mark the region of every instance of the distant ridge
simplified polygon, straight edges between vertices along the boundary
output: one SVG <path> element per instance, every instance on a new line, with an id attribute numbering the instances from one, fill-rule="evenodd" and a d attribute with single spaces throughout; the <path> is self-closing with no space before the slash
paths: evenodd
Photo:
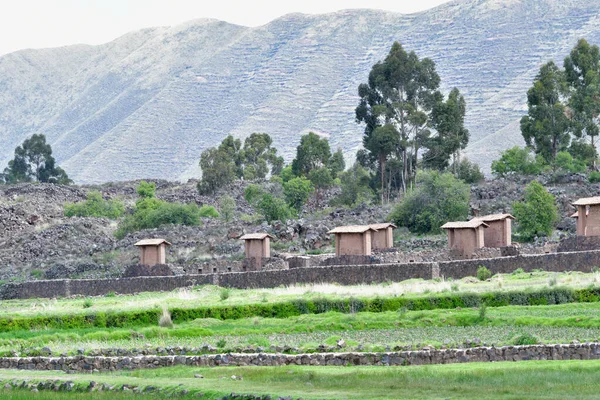
<path id="1" fill-rule="evenodd" d="M 525 111 L 526 92 L 541 64 L 553 58 L 559 65 L 581 36 L 600 44 L 600 3 L 583 0 L 459 0 L 416 14 L 405 15 L 376 10 L 349 10 L 323 15 L 290 14 L 254 29 L 215 20 L 196 20 L 173 27 L 150 28 L 130 33 L 100 46 L 77 45 L 51 49 L 17 51 L 0 57 L 0 168 L 4 167 L 18 144 L 35 132 L 47 135 L 59 163 L 78 184 L 141 178 L 185 179 L 199 176 L 197 165 L 201 151 L 218 143 L 228 133 L 242 138 L 253 132 L 268 132 L 289 162 L 300 135 L 312 130 L 328 137 L 333 148 L 341 147 L 350 160 L 361 145 L 363 128 L 354 122 L 357 84 L 365 81 L 372 65 L 386 55 L 393 41 L 398 40 L 408 49 L 435 60 L 445 91 L 457 86 L 468 100 L 467 125 L 472 135 L 467 155 L 486 169 L 501 150 L 521 143 L 518 121 Z"/>

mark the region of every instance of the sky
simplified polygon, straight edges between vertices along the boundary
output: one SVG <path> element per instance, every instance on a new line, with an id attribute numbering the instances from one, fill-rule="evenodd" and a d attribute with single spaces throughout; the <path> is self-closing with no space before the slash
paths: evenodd
<path id="1" fill-rule="evenodd" d="M 371 0 L 367 2 L 356 0 L 225 0 L 0 0 L 2 11 L 0 15 L 0 55 L 26 48 L 44 48 L 83 43 L 88 44 L 99 44 L 108 42 L 128 32 L 148 27 L 176 25 L 192 19 L 203 18 L 214 18 L 237 24 L 248 26 L 259 26 L 288 13 L 297 12 L 312 14 L 332 12 L 345 9 L 362 8 L 380 9 L 404 13 L 412 13 L 422 11 L 444 3 L 450 0 Z"/>

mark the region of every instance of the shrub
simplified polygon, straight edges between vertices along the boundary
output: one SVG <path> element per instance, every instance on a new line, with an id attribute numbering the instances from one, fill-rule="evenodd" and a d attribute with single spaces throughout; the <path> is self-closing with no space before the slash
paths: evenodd
<path id="1" fill-rule="evenodd" d="M 515 275 L 523 274 L 525 271 L 524 272 L 523 268 L 518 268 L 516 269 L 510 274 L 514 276 Z"/>
<path id="2" fill-rule="evenodd" d="M 227 300 L 230 296 L 230 289 L 224 288 L 222 288 L 219 294 L 221 301 Z"/>
<path id="3" fill-rule="evenodd" d="M 288 205 L 298 211 L 301 211 L 302 207 L 306 202 L 311 194 L 314 190 L 312 183 L 304 177 L 296 177 L 283 184 L 284 195 Z"/>
<path id="4" fill-rule="evenodd" d="M 600 182 L 600 172 L 598 171 L 593 171 L 589 173 L 588 179 L 590 183 L 596 183 Z"/>
<path id="5" fill-rule="evenodd" d="M 493 161 L 491 167 L 493 174 L 500 177 L 513 174 L 534 175 L 541 173 L 544 166 L 544 162 L 542 156 L 536 157 L 526 148 L 521 148 L 516 146 L 501 153 L 500 159 Z"/>
<path id="6" fill-rule="evenodd" d="M 142 198 L 152 198 L 155 196 L 156 184 L 154 183 L 149 183 L 143 180 L 138 184 L 138 185 L 136 190 L 139 197 Z"/>
<path id="7" fill-rule="evenodd" d="M 349 170 L 339 173 L 341 192 L 335 202 L 348 206 L 351 206 L 370 201 L 373 196 L 373 193 L 369 185 L 370 179 L 369 172 L 358 163 L 355 163 Z"/>
<path id="8" fill-rule="evenodd" d="M 86 298 L 83 303 L 83 308 L 89 308 L 93 306 L 93 302 L 91 298 Z"/>
<path id="9" fill-rule="evenodd" d="M 544 235 L 549 236 L 552 232 L 555 224 L 558 220 L 558 214 L 554 196 L 547 191 L 541 184 L 534 180 L 526 187 L 524 201 L 514 203 L 513 208 L 514 214 L 518 222 L 517 230 L 521 238 L 526 241 L 531 240 L 538 235 Z"/>
<path id="10" fill-rule="evenodd" d="M 486 318 L 487 309 L 487 305 L 484 303 L 482 303 L 479 309 L 479 319 L 480 321 L 484 321 Z"/>
<path id="11" fill-rule="evenodd" d="M 218 218 L 220 215 L 214 206 L 204 205 L 198 209 L 198 215 L 201 217 L 206 218 L 210 217 L 211 218 Z"/>
<path id="12" fill-rule="evenodd" d="M 456 166 L 454 170 L 456 171 L 456 178 L 460 179 L 469 184 L 477 183 L 484 180 L 484 175 L 481 171 L 479 165 L 473 162 L 470 162 L 467 158 L 463 158 Z"/>
<path id="13" fill-rule="evenodd" d="M 554 162 L 554 167 L 559 170 L 563 172 L 573 173 L 584 172 L 586 169 L 586 165 L 584 161 L 574 158 L 569 152 L 563 151 L 557 153 Z"/>
<path id="14" fill-rule="evenodd" d="M 490 278 L 492 275 L 490 270 L 484 266 L 479 266 L 477 270 L 477 277 L 480 281 L 484 281 Z"/>
<path id="15" fill-rule="evenodd" d="M 538 344 L 540 343 L 540 339 L 534 335 L 528 334 L 523 334 L 515 336 L 511 341 L 513 345 L 533 345 Z"/>
<path id="16" fill-rule="evenodd" d="M 171 318 L 171 314 L 167 308 L 163 307 L 161 315 L 159 319 L 159 326 L 165 328 L 173 328 L 174 325 Z"/>
<path id="17" fill-rule="evenodd" d="M 274 221 L 280 221 L 284 222 L 288 220 L 291 216 L 291 212 L 289 208 L 286 203 L 282 199 L 274 197 L 269 194 L 264 194 L 261 199 L 257 204 L 257 208 L 264 217 L 267 222 L 270 223 Z"/>
<path id="18" fill-rule="evenodd" d="M 446 222 L 454 220 L 466 220 L 469 210 L 470 189 L 468 185 L 457 179 L 451 173 L 442 173 L 435 171 L 422 172 L 417 175 L 418 186 L 414 191 L 407 193 L 403 199 L 393 210 L 389 218 L 398 225 L 407 227 L 411 232 L 424 234 L 425 233 L 441 232 L 441 226 Z"/>
<path id="19" fill-rule="evenodd" d="M 88 193 L 86 201 L 77 203 L 67 203 L 64 207 L 64 215 L 67 217 L 72 217 L 76 216 L 81 217 L 103 217 L 111 219 L 116 219 L 122 216 L 124 212 L 124 206 L 122 202 L 118 200 L 104 200 L 100 192 L 95 191 Z"/>
<path id="20" fill-rule="evenodd" d="M 226 345 L 226 340 L 222 338 L 220 339 L 216 342 L 216 346 L 221 349 L 225 347 Z"/>
<path id="21" fill-rule="evenodd" d="M 247 202 L 251 204 L 254 204 L 260 200 L 265 193 L 265 192 L 261 186 L 257 184 L 250 184 L 245 188 L 244 193 L 244 197 Z"/>
<path id="22" fill-rule="evenodd" d="M 222 218 L 225 222 L 229 222 L 233 219 L 235 211 L 235 207 L 236 205 L 235 200 L 230 196 L 226 195 L 219 198 L 219 206 L 220 214 Z"/>
<path id="23" fill-rule="evenodd" d="M 154 198 L 153 188 L 154 184 L 148 184 L 142 181 L 138 187 L 138 191 L 141 197 L 136 203 L 136 207 L 135 211 L 132 215 L 128 215 L 120 224 L 115 236 L 122 239 L 127 233 L 145 229 L 149 229 L 156 228 L 162 225 L 173 224 L 193 226 L 201 224 L 200 217 L 218 217 L 219 215 L 215 208 L 211 206 L 204 206 L 200 208 L 195 204 L 170 203 L 165 201 Z"/>
<path id="24" fill-rule="evenodd" d="M 33 269 L 30 273 L 31 277 L 35 278 L 36 279 L 41 279 L 43 274 L 43 272 L 41 270 L 37 269 Z"/>

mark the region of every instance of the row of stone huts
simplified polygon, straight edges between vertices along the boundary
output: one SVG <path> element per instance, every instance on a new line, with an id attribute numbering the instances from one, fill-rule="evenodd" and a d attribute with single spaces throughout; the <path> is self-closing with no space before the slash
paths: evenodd
<path id="1" fill-rule="evenodd" d="M 481 216 L 477 216 L 468 221 L 458 221 L 445 223 L 441 228 L 447 232 L 448 238 L 448 247 L 457 257 L 470 258 L 479 248 L 506 248 L 511 246 L 512 222 L 515 218 L 509 214 L 504 213 Z M 337 227 L 327 232 L 335 236 L 335 249 L 336 257 L 353 256 L 370 256 L 373 250 L 382 250 L 393 248 L 393 230 L 397 227 L 391 223 L 380 223 L 378 224 L 343 226 Z M 577 219 L 577 236 L 600 236 L 600 197 L 581 198 L 573 203 L 578 211 L 571 216 Z M 245 256 L 252 270 L 260 269 L 264 259 L 270 258 L 270 242 L 273 237 L 266 233 L 250 233 L 239 238 L 245 242 Z M 152 266 L 166 263 L 166 247 L 171 244 L 163 239 L 144 239 L 135 244 L 140 250 L 140 264 Z"/>

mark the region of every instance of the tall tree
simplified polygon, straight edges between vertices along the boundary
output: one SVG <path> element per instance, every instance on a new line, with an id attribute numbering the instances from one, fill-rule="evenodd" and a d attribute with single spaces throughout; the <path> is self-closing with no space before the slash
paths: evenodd
<path id="1" fill-rule="evenodd" d="M 327 166 L 331 155 L 330 147 L 327 139 L 322 137 L 310 131 L 308 134 L 301 137 L 301 140 L 296 152 L 296 156 L 292 163 L 292 171 L 295 176 L 308 176 L 311 170 Z"/>
<path id="2" fill-rule="evenodd" d="M 52 149 L 50 145 L 46 143 L 46 137 L 42 134 L 34 134 L 15 149 L 14 155 L 14 159 L 9 162 L 2 175 L 5 183 L 30 182 L 34 181 L 64 184 L 68 184 L 72 182 L 64 170 L 56 165 L 55 159 L 52 155 Z"/>
<path id="3" fill-rule="evenodd" d="M 205 194 L 214 194 L 217 189 L 234 181 L 236 177 L 236 167 L 235 163 L 230 157 L 226 150 L 220 148 L 210 148 L 202 152 L 199 164 L 202 171 L 202 178 L 197 187 L 200 193 Z"/>
<path id="4" fill-rule="evenodd" d="M 579 137 L 586 136 L 590 138 L 590 143 L 595 147 L 595 138 L 600 132 L 599 128 L 600 104 L 600 49 L 595 45 L 591 46 L 585 39 L 580 39 L 575 47 L 571 52 L 569 56 L 565 58 L 564 64 L 567 81 L 571 90 L 569 105 L 572 114 L 572 123 L 575 136 Z"/>
<path id="5" fill-rule="evenodd" d="M 552 61 L 542 66 L 527 94 L 528 114 L 521 119 L 521 131 L 527 145 L 534 150 L 536 154 L 540 154 L 548 164 L 552 164 L 558 152 L 564 151 L 568 148 L 570 141 L 570 122 L 567 116 L 565 97 L 567 91 L 565 75 Z"/>
<path id="6" fill-rule="evenodd" d="M 278 175 L 283 167 L 283 158 L 277 155 L 277 149 L 272 146 L 272 138 L 266 133 L 254 133 L 245 139 L 243 149 L 243 175 L 245 179 L 261 179 L 265 178 L 269 171 L 268 165 L 271 165 L 271 174 Z"/>
<path id="7" fill-rule="evenodd" d="M 464 121 L 466 110 L 466 103 L 464 98 L 460 93 L 458 89 L 454 88 L 450 93 L 446 102 L 441 99 L 436 102 L 433 108 L 431 118 L 432 122 L 432 126 L 437 133 L 427 140 L 426 146 L 428 150 L 423 156 L 423 161 L 425 165 L 442 171 L 448 167 L 452 157 L 453 173 L 457 174 L 456 166 L 460 164 L 460 151 L 465 149 L 469 140 L 469 132 L 464 125 Z"/>
<path id="8" fill-rule="evenodd" d="M 380 196 L 382 205 L 386 199 L 389 200 L 389 190 L 386 191 L 385 184 L 385 178 L 386 162 L 389 155 L 398 148 L 400 138 L 398 132 L 394 126 L 390 124 L 386 124 L 386 125 L 375 128 L 371 135 L 365 137 L 364 146 L 369 152 L 377 157 L 378 163 L 380 167 L 381 185 L 381 191 Z"/>
<path id="9" fill-rule="evenodd" d="M 331 173 L 333 179 L 335 179 L 339 174 L 345 170 L 345 162 L 343 152 L 341 148 L 338 148 L 338 150 L 332 154 L 328 162 L 328 167 Z"/>
<path id="10" fill-rule="evenodd" d="M 364 139 L 365 146 L 369 141 L 376 129 L 385 125 L 391 125 L 397 130 L 399 139 L 396 151 L 402 163 L 402 186 L 405 192 L 409 183 L 413 183 L 416 172 L 416 165 L 420 147 L 429 133 L 429 120 L 432 108 L 439 95 L 437 91 L 440 83 L 440 78 L 436 71 L 434 62 L 427 58 L 420 60 L 414 52 L 407 53 L 399 43 L 395 42 L 385 60 L 374 65 L 369 74 L 368 83 L 359 85 L 358 92 L 360 99 L 359 105 L 356 109 L 356 121 L 365 124 Z M 377 155 L 372 158 L 379 158 L 380 163 L 383 159 Z M 385 175 L 379 178 L 385 183 Z"/>

